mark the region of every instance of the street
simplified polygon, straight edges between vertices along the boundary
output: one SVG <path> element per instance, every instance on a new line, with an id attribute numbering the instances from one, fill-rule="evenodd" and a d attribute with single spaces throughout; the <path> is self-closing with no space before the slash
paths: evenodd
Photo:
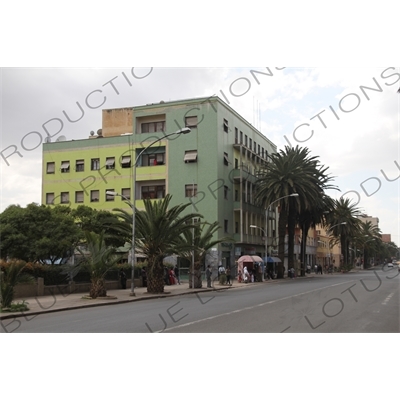
<path id="1" fill-rule="evenodd" d="M 19 318 L 20 326 L 15 332 L 59 333 L 131 333 L 169 332 L 174 333 L 278 333 L 282 332 L 293 333 L 400 333 L 399 290 L 400 278 L 397 269 L 377 269 L 343 274 L 326 275 L 276 281 L 268 285 L 259 284 L 237 289 L 186 295 L 124 304 L 120 304 L 77 310 L 64 311 L 24 318 Z"/>

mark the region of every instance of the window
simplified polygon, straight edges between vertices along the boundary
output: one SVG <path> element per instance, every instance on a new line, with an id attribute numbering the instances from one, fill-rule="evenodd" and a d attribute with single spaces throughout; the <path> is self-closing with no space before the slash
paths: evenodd
<path id="1" fill-rule="evenodd" d="M 152 122 L 142 123 L 141 126 L 141 133 L 147 133 L 164 132 L 165 130 L 165 121 L 159 121 L 157 122 Z"/>
<path id="2" fill-rule="evenodd" d="M 225 165 L 229 165 L 229 161 L 228 154 L 226 153 L 224 153 L 224 163 Z"/>
<path id="3" fill-rule="evenodd" d="M 142 166 L 147 166 L 164 165 L 165 161 L 165 153 L 155 153 L 151 154 L 143 154 L 142 157 Z"/>
<path id="4" fill-rule="evenodd" d="M 62 161 L 61 166 L 61 173 L 69 173 L 70 167 L 70 162 L 68 161 Z"/>
<path id="5" fill-rule="evenodd" d="M 244 132 L 240 131 L 240 144 L 243 144 L 243 133 Z"/>
<path id="6" fill-rule="evenodd" d="M 115 167 L 115 157 L 110 157 L 106 158 L 106 169 L 114 169 Z"/>
<path id="7" fill-rule="evenodd" d="M 239 200 L 239 191 L 237 190 L 235 190 L 235 202 L 238 202 Z"/>
<path id="8" fill-rule="evenodd" d="M 115 195 L 113 194 L 108 194 L 108 192 L 113 192 L 114 194 L 114 189 L 107 189 L 106 192 L 106 200 L 107 202 L 114 201 L 115 199 Z"/>
<path id="9" fill-rule="evenodd" d="M 61 192 L 61 204 L 64 204 L 69 203 L 69 192 Z"/>
<path id="10" fill-rule="evenodd" d="M 228 186 L 224 186 L 224 199 L 228 200 L 228 194 L 229 190 Z"/>
<path id="11" fill-rule="evenodd" d="M 238 144 L 238 128 L 235 127 L 235 144 Z"/>
<path id="12" fill-rule="evenodd" d="M 98 158 L 93 158 L 95 159 L 91 159 L 91 170 L 99 170 L 100 168 L 100 159 Z"/>
<path id="13" fill-rule="evenodd" d="M 47 169 L 46 167 L 47 174 L 54 174 L 55 172 L 55 162 L 48 162 L 47 165 Z"/>
<path id="14" fill-rule="evenodd" d="M 258 143 L 258 155 L 260 155 L 260 145 Z"/>
<path id="15" fill-rule="evenodd" d="M 190 163 L 197 162 L 197 150 L 192 150 L 194 151 L 185 151 L 185 154 L 184 159 L 185 163 Z"/>
<path id="16" fill-rule="evenodd" d="M 121 167 L 124 168 L 130 168 L 131 166 L 131 156 L 123 156 L 121 159 Z"/>
<path id="17" fill-rule="evenodd" d="M 197 116 L 194 116 L 190 117 L 185 117 L 185 127 L 194 128 L 196 128 L 198 123 L 198 118 Z"/>
<path id="18" fill-rule="evenodd" d="M 156 199 L 164 198 L 165 196 L 165 186 L 144 186 L 141 188 L 142 198 L 143 199 L 151 199 L 158 198 Z"/>
<path id="19" fill-rule="evenodd" d="M 123 188 L 121 191 L 122 198 L 125 200 L 130 200 L 131 197 L 130 192 L 131 192 L 130 188 Z"/>
<path id="20" fill-rule="evenodd" d="M 77 172 L 83 172 L 84 170 L 84 160 L 76 160 L 76 166 L 75 168 Z"/>
<path id="21" fill-rule="evenodd" d="M 227 233 L 228 233 L 228 220 L 224 220 L 224 232 Z"/>
<path id="22" fill-rule="evenodd" d="M 238 169 L 239 167 L 238 161 L 239 162 L 237 158 L 235 158 L 235 169 Z"/>
<path id="23" fill-rule="evenodd" d="M 249 145 L 250 151 L 252 148 L 252 140 L 253 139 L 249 138 Z"/>
<path id="24" fill-rule="evenodd" d="M 245 145 L 247 148 L 248 144 L 248 137 L 249 136 L 245 135 Z"/>
<path id="25" fill-rule="evenodd" d="M 254 146 L 254 153 L 258 152 L 257 151 L 257 145 L 255 141 L 253 142 Z"/>
<path id="26" fill-rule="evenodd" d="M 90 196 L 90 201 L 93 202 L 98 202 L 99 200 L 99 190 L 92 190 Z"/>
<path id="27" fill-rule="evenodd" d="M 263 147 L 262 146 L 262 150 L 261 157 L 264 158 L 264 151 L 265 151 Z"/>
<path id="28" fill-rule="evenodd" d="M 185 197 L 196 197 L 197 195 L 197 184 L 187 184 L 189 185 L 185 185 Z"/>
<path id="29" fill-rule="evenodd" d="M 75 203 L 83 203 L 84 201 L 84 192 L 82 191 L 76 191 L 75 194 Z"/>
<path id="30" fill-rule="evenodd" d="M 229 131 L 228 122 L 225 118 L 223 124 L 223 126 L 224 132 L 228 133 Z"/>
<path id="31" fill-rule="evenodd" d="M 235 222 L 235 232 L 236 234 L 239 233 L 239 222 Z"/>
<path id="32" fill-rule="evenodd" d="M 54 204 L 54 193 L 46 193 L 46 204 L 50 205 Z"/>

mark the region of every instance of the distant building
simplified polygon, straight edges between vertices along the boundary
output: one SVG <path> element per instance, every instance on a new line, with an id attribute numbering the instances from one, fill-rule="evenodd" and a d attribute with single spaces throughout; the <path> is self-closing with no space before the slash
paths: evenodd
<path id="1" fill-rule="evenodd" d="M 392 242 L 391 238 L 391 234 L 381 234 L 381 238 L 384 243 L 388 243 Z"/>
<path id="2" fill-rule="evenodd" d="M 358 217 L 361 221 L 365 223 L 370 222 L 371 222 L 372 227 L 375 227 L 379 229 L 379 218 L 365 215 L 363 215 Z"/>

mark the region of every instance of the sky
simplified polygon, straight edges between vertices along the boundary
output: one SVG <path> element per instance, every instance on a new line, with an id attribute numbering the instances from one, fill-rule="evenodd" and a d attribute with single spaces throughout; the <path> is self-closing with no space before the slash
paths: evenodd
<path id="1" fill-rule="evenodd" d="M 394 242 L 400 245 L 400 133 L 399 103 L 400 67 L 341 67 L 343 68 L 244 67 L 233 68 L 179 67 L 71 68 L 1 68 L 1 197 L 0 212 L 12 204 L 26 205 L 33 202 L 41 203 L 41 173 L 42 143 L 49 134 L 53 142 L 63 135 L 67 140 L 88 138 L 90 132 L 101 128 L 101 109 L 136 106 L 159 102 L 217 95 L 259 130 L 281 150 L 287 145 L 309 147 L 311 156 L 318 156 L 322 164 L 329 167 L 328 171 L 334 178 L 333 182 L 340 190 L 327 192 L 333 198 L 348 197 L 364 214 L 379 218 L 379 227 L 383 233 L 390 233 Z M 78 102 L 84 112 L 79 110 Z"/>

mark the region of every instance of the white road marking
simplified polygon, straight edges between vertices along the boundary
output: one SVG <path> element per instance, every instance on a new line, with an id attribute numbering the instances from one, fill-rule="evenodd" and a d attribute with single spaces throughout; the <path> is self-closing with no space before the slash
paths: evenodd
<path id="1" fill-rule="evenodd" d="M 387 304 L 390 300 L 391 298 L 394 294 L 395 293 L 390 293 L 384 301 L 384 302 L 380 304 L 384 305 L 388 305 Z"/>
<path id="2" fill-rule="evenodd" d="M 355 280 L 351 280 L 340 283 L 335 284 L 305 292 L 290 296 L 255 305 L 236 310 L 230 312 L 224 313 L 194 321 L 179 325 L 159 331 L 154 332 L 156 333 L 160 333 L 173 330 L 179 328 L 190 326 L 199 323 L 230 315 L 244 311 L 248 311 L 257 307 L 261 307 L 266 305 L 289 299 L 318 291 L 337 286 L 356 281 Z"/>

